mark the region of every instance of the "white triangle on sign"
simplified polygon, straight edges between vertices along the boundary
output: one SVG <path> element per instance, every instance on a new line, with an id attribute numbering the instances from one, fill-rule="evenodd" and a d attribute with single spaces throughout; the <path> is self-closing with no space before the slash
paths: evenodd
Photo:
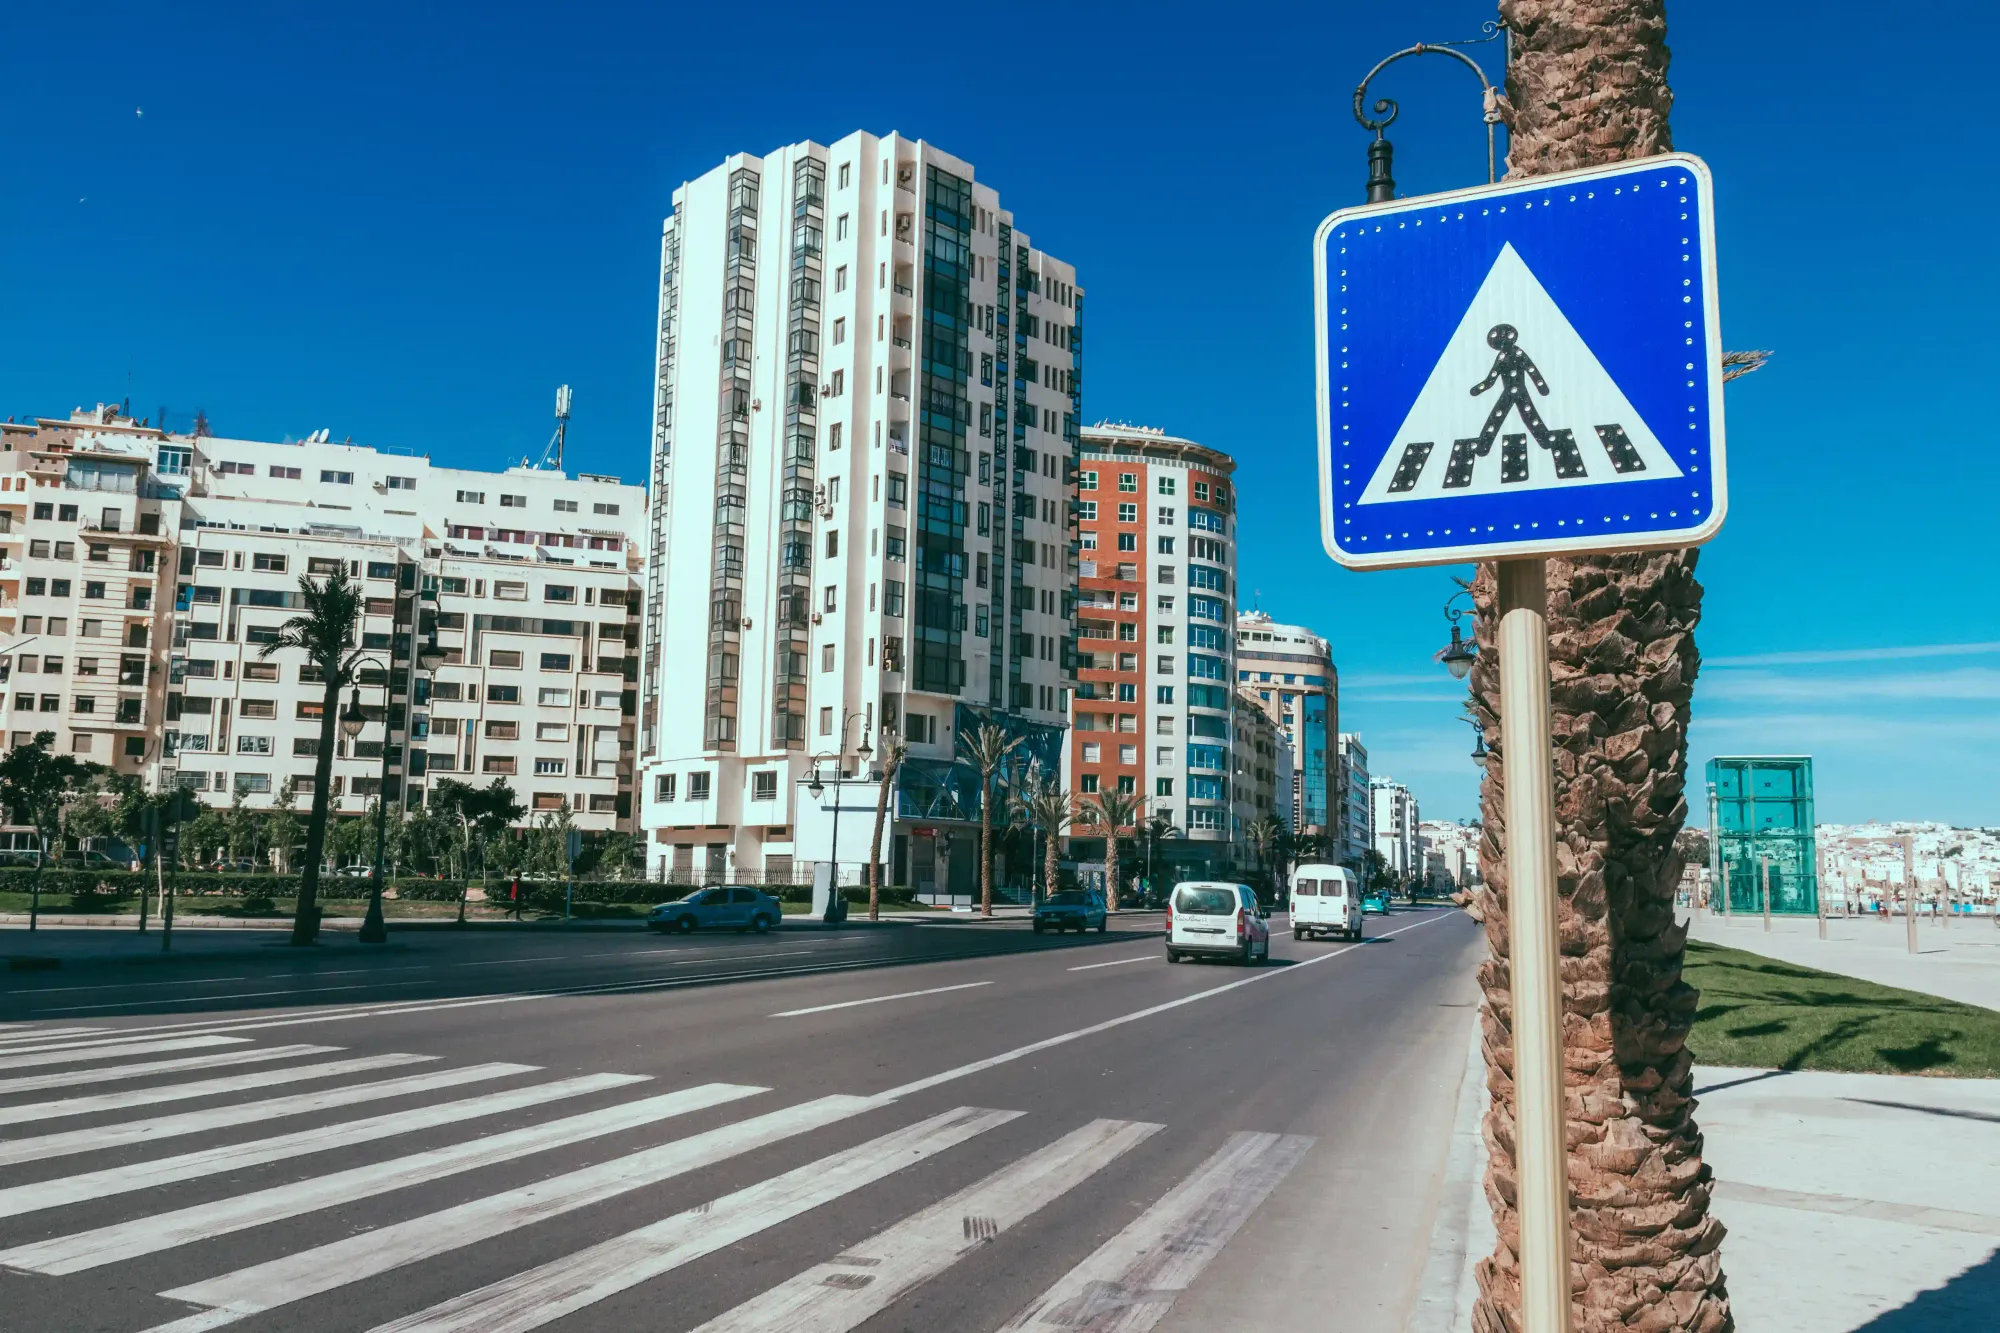
<path id="1" fill-rule="evenodd" d="M 1361 504 L 1476 496 L 1680 477 L 1683 473 L 1514 249 L 1506 243 L 1490 269 L 1360 498 Z"/>

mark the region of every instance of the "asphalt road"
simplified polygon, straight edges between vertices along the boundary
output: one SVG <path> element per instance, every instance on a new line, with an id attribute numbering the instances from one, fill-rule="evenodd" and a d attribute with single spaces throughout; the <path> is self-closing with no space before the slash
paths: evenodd
<path id="1" fill-rule="evenodd" d="M 0 980 L 0 1330 L 566 1330 L 1203 1330 L 1256 1329 L 1399 1330 L 1417 1294 L 1476 994 L 1477 927 L 1454 910 L 1371 916 L 1367 944 L 1293 941 L 1277 916 L 1270 965 L 1166 964 L 1154 918 L 1134 918 L 1102 936 L 1033 937 L 1023 924 L 780 930 L 772 936 L 407 932 L 384 951 L 238 944 L 166 965 L 109 962 Z"/>

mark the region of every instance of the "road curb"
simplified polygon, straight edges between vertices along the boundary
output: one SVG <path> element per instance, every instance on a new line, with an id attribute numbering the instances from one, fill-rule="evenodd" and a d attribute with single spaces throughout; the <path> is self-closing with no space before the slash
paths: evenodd
<path id="1" fill-rule="evenodd" d="M 1475 1008 L 1465 1068 L 1461 1076 L 1439 1206 L 1426 1263 L 1419 1284 L 1417 1302 L 1406 1325 L 1406 1333 L 1460 1333 L 1471 1326 L 1472 1307 L 1478 1293 L 1472 1269 L 1477 1258 L 1491 1251 L 1496 1235 L 1482 1187 L 1488 1158 L 1480 1126 L 1488 1104 L 1481 1027 Z"/>

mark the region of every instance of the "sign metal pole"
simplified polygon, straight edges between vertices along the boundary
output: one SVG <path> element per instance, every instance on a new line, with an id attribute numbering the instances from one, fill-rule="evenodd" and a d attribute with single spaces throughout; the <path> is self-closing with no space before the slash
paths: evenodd
<path id="1" fill-rule="evenodd" d="M 1515 1103 L 1515 1135 L 1523 1327 L 1536 1333 L 1570 1333 L 1570 1228 L 1562 1065 L 1562 999 L 1556 912 L 1552 752 L 1545 559 L 1532 558 L 1498 562 L 1498 641 L 1502 723 Z"/>

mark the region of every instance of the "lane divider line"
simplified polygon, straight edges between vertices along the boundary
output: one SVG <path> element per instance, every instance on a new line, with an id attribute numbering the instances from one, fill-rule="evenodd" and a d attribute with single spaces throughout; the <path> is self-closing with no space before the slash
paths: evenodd
<path id="1" fill-rule="evenodd" d="M 992 981 L 980 981 L 872 997 L 868 998 L 789 1010 L 770 1015 L 773 1019 L 808 1015 L 898 1000 L 915 998 L 993 985 Z"/>

